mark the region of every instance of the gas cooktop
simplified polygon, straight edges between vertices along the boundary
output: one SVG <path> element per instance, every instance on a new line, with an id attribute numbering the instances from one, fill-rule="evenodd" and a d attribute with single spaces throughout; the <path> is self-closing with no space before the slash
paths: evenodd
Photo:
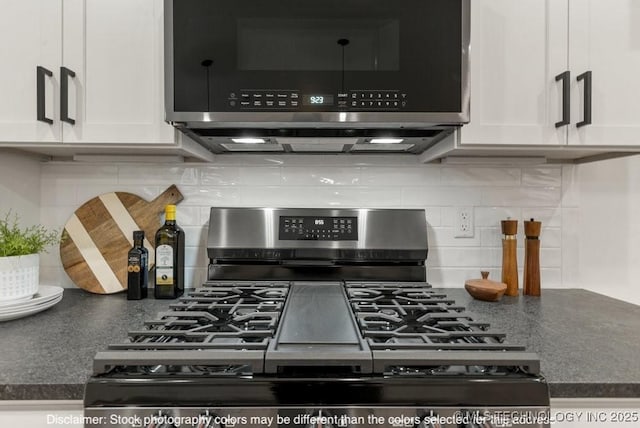
<path id="1" fill-rule="evenodd" d="M 208 282 L 170 306 L 169 310 L 146 322 L 144 329 L 130 331 L 128 343 L 109 345 L 109 351 L 99 353 L 95 359 L 96 373 L 169 375 L 177 373 L 237 374 L 284 373 L 326 374 L 332 371 L 360 374 L 368 373 L 414 375 L 441 375 L 457 373 L 503 375 L 522 373 L 539 374 L 539 363 L 535 355 L 524 352 L 524 347 L 507 343 L 504 334 L 491 329 L 489 324 L 477 321 L 459 305 L 426 283 L 406 282 L 349 282 L 221 281 Z"/>

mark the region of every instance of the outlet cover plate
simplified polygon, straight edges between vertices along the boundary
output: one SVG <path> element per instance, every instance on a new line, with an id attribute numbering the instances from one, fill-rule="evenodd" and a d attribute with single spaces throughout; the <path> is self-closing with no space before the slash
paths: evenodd
<path id="1" fill-rule="evenodd" d="M 455 224 L 455 228 L 454 237 L 459 238 L 474 238 L 474 214 L 473 207 L 457 207 L 456 211 Z"/>

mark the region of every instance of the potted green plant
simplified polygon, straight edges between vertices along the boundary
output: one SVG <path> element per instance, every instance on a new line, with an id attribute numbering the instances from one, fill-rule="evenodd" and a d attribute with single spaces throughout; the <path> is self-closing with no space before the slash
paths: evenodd
<path id="1" fill-rule="evenodd" d="M 38 291 L 39 281 L 39 253 L 46 251 L 46 247 L 59 242 L 59 232 L 49 231 L 41 225 L 36 225 L 24 228 L 19 227 L 17 214 L 12 215 L 10 211 L 0 222 L 0 301 L 8 301 L 29 298 Z"/>

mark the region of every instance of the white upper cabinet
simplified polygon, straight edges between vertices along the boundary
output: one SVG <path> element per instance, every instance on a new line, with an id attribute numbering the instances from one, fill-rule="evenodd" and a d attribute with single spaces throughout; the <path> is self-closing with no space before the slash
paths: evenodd
<path id="1" fill-rule="evenodd" d="M 640 146 L 640 1 L 632 0 L 576 0 L 570 2 L 570 47 L 569 64 L 572 71 L 572 119 L 569 134 L 569 144 L 587 146 L 600 145 L 623 146 Z M 578 127 L 577 124 L 584 121 L 589 95 L 591 96 L 591 123 Z M 591 71 L 591 89 L 587 78 L 577 82 L 578 75 Z"/>
<path id="2" fill-rule="evenodd" d="M 555 123 L 562 120 L 562 82 L 556 82 L 555 77 L 567 70 L 567 0 L 542 1 L 538 0 L 473 0 L 471 4 L 471 122 L 461 129 L 461 140 L 463 144 L 504 145 L 536 145 L 563 144 L 566 140 L 566 127 L 555 128 Z"/>
<path id="3" fill-rule="evenodd" d="M 75 123 L 63 120 L 63 141 L 73 143 L 127 143 L 144 144 L 173 143 L 175 139 L 173 127 L 164 122 L 163 75 L 163 0 L 64 0 L 63 31 L 63 65 L 76 74 L 68 78 L 69 116 Z M 61 98 L 68 95 L 61 87 Z"/>
<path id="4" fill-rule="evenodd" d="M 472 0 L 471 61 L 471 122 L 460 131 L 460 146 L 490 145 L 520 147 L 524 145 L 550 148 L 555 146 L 591 148 L 600 147 L 618 150 L 622 147 L 640 149 L 640 2 L 629 0 L 521 0 L 516 2 L 507 0 Z M 566 82 L 558 77 L 567 71 Z"/>
<path id="5" fill-rule="evenodd" d="M 61 0 L 0 0 L 0 36 L 3 40 L 0 44 L 0 142 L 20 142 L 27 141 L 60 142 L 60 128 L 57 111 L 58 91 L 58 72 L 61 62 Z M 38 97 L 43 105 L 38 115 Z M 39 84 L 42 91 L 38 94 Z M 39 66 L 41 71 L 37 72 Z"/>
<path id="6" fill-rule="evenodd" d="M 51 142 L 101 144 L 176 144 L 175 129 L 164 122 L 163 81 L 163 0 L 0 0 L 0 35 L 4 42 L 0 46 L 2 65 L 0 72 L 0 142 L 5 146 L 15 143 L 40 143 Z"/>

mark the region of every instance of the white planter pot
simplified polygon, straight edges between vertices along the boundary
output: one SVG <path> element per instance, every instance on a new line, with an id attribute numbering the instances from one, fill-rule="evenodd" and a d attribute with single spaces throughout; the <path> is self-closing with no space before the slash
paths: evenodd
<path id="1" fill-rule="evenodd" d="M 0 301 L 7 301 L 21 299 L 29 297 L 33 295 L 38 291 L 39 281 L 39 254 L 32 254 L 24 256 L 0 257 Z"/>

